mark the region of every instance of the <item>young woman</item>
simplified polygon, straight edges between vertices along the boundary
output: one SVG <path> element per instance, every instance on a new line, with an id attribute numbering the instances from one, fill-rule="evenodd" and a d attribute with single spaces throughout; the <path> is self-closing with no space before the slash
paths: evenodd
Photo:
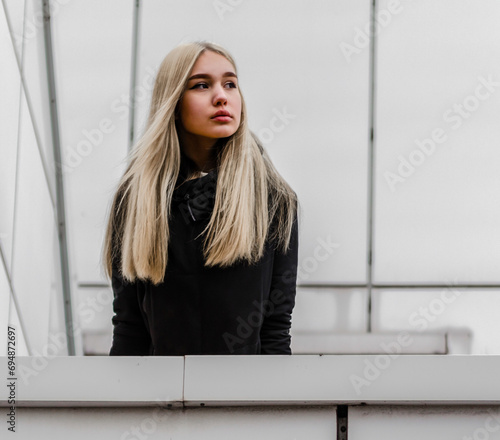
<path id="1" fill-rule="evenodd" d="M 199 42 L 179 45 L 165 57 L 157 73 L 146 130 L 134 149 L 113 201 L 104 242 L 103 256 L 107 275 L 111 278 L 114 295 L 113 342 L 109 355 L 291 354 L 290 337 L 291 315 L 295 302 L 298 248 L 298 202 L 296 194 L 276 170 L 265 151 L 248 127 L 246 108 L 239 86 L 235 63 L 227 51 L 215 44 Z"/>

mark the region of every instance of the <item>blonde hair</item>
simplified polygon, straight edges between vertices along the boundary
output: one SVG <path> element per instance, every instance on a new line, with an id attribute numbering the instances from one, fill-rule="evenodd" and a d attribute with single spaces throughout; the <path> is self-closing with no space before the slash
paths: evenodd
<path id="1" fill-rule="evenodd" d="M 144 133 L 134 147 L 129 157 L 129 162 L 112 202 L 104 240 L 103 257 L 106 275 L 111 278 L 114 265 L 126 280 L 130 281 L 150 279 L 156 285 L 163 281 L 168 260 L 169 224 L 173 191 L 180 171 L 181 151 L 175 121 L 176 107 L 182 96 L 190 73 L 199 56 L 207 50 L 220 54 L 229 60 L 236 70 L 235 62 L 225 49 L 212 43 L 196 42 L 181 45 L 172 50 L 163 60 L 158 71 L 154 86 L 149 114 Z M 240 124 L 236 132 L 225 140 L 217 156 L 217 188 L 213 211 L 208 224 L 201 234 L 205 234 L 203 250 L 206 266 L 228 267 L 241 259 L 253 264 L 263 257 L 266 239 L 275 240 L 284 253 L 288 248 L 298 206 L 296 194 L 278 172 L 256 137 L 249 131 L 245 104 L 242 96 L 242 111 Z"/>

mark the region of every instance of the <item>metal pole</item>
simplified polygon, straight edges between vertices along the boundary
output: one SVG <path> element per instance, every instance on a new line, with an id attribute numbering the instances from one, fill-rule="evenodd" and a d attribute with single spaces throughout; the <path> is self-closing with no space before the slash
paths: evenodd
<path id="1" fill-rule="evenodd" d="M 133 17 L 132 47 L 131 71 L 130 88 L 130 99 L 129 122 L 129 137 L 128 152 L 131 149 L 134 141 L 135 131 L 135 94 L 137 70 L 137 62 L 138 40 L 139 31 L 140 13 L 140 0 L 135 0 L 134 4 Z"/>
<path id="2" fill-rule="evenodd" d="M 68 355 L 75 355 L 74 328 L 72 309 L 68 255 L 67 235 L 64 198 L 64 186 L 62 172 L 62 164 L 57 106 L 55 82 L 54 75 L 53 52 L 51 32 L 49 0 L 43 0 L 44 32 L 46 63 L 48 82 L 48 88 L 50 103 L 50 114 L 56 182 L 56 212 L 60 257 L 65 320 Z"/>
<path id="3" fill-rule="evenodd" d="M 374 189 L 375 181 L 374 177 L 375 159 L 375 85 L 376 47 L 375 32 L 376 0 L 372 0 L 370 21 L 371 25 L 369 71 L 370 84 L 369 87 L 369 122 L 370 126 L 369 139 L 368 183 L 368 238 L 367 261 L 368 319 L 367 332 L 372 332 L 372 309 L 373 267 L 373 239 L 374 229 L 373 225 L 374 209 Z"/>

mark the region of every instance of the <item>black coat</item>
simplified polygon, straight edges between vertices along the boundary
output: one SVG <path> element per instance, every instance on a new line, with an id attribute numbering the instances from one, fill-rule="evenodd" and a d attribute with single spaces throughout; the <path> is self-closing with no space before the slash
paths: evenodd
<path id="1" fill-rule="evenodd" d="M 257 264 L 251 266 L 244 262 L 238 263 L 228 268 L 208 268 L 203 266 L 202 237 L 197 237 L 207 224 L 213 209 L 216 188 L 217 174 L 215 170 L 202 177 L 186 181 L 175 189 L 172 204 L 172 217 L 169 224 L 171 233 L 168 251 L 168 261 L 164 282 L 156 286 L 149 282 L 126 283 L 117 271 L 117 264 L 113 265 L 112 287 L 114 295 L 113 342 L 109 355 L 162 355 L 167 356 L 186 355 L 261 354 L 291 354 L 290 343 L 291 314 L 295 303 L 298 251 L 298 227 L 296 215 L 289 249 L 286 254 L 280 253 L 269 239 L 266 244 L 265 254 Z M 178 184 L 182 182 L 187 169 L 184 154 Z"/>

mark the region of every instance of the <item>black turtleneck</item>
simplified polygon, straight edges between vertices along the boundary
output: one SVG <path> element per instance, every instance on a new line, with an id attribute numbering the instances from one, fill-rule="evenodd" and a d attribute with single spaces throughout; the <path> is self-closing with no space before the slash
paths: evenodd
<path id="1" fill-rule="evenodd" d="M 275 249 L 274 243 L 267 241 L 264 255 L 256 265 L 249 265 L 245 260 L 226 268 L 204 266 L 203 247 L 204 229 L 207 225 L 213 210 L 217 183 L 217 169 L 212 170 L 202 177 L 184 181 L 189 169 L 189 158 L 183 154 L 179 182 L 184 182 L 174 190 L 169 227 L 171 231 L 168 249 L 168 260 L 164 282 L 156 286 L 149 282 L 126 283 L 115 270 L 112 281 L 114 295 L 113 340 L 110 355 L 155 355 L 174 356 L 178 355 L 259 354 L 291 354 L 290 337 L 291 315 L 295 302 L 298 250 L 298 229 L 296 216 L 289 249 L 286 255 Z"/>

